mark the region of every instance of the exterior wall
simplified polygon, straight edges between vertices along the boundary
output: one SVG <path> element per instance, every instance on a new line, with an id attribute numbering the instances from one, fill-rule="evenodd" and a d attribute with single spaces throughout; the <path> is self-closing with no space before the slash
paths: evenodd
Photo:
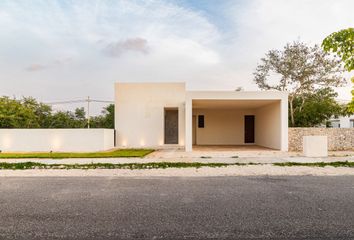
<path id="1" fill-rule="evenodd" d="M 354 115 L 350 115 L 352 116 L 347 116 L 341 117 L 334 119 L 334 118 L 330 120 L 331 124 L 333 128 L 354 128 Z"/>
<path id="2" fill-rule="evenodd" d="M 256 144 L 259 145 L 270 148 L 281 149 L 281 106 L 280 101 L 277 103 L 273 103 L 264 107 L 262 107 L 256 110 L 255 125 L 255 134 Z"/>
<path id="3" fill-rule="evenodd" d="M 354 151 L 354 128 L 289 128 L 289 151 L 302 151 L 303 142 L 303 136 L 312 136 L 316 135 L 323 136 L 328 136 L 328 151 L 335 151 L 339 150 L 346 151 Z"/>
<path id="4" fill-rule="evenodd" d="M 72 152 L 89 152 L 106 150 L 114 148 L 114 129 L 0 129 L 0 150 L 4 152 L 36 152 L 49 151 Z"/>
<path id="5" fill-rule="evenodd" d="M 185 100 L 185 83 L 116 83 L 115 88 L 115 125 L 118 147 L 156 147 L 164 145 L 164 114 L 165 108 L 178 108 L 179 112 L 179 145 L 184 146 L 185 142 L 185 110 L 184 106 Z"/>
<path id="6" fill-rule="evenodd" d="M 196 144 L 203 145 L 240 145 L 244 144 L 244 115 L 255 115 L 255 110 L 248 110 L 226 109 L 222 110 L 212 109 L 200 109 L 198 110 L 193 110 L 193 115 L 204 115 L 205 119 L 205 128 L 198 128 L 198 124 L 196 124 Z"/>

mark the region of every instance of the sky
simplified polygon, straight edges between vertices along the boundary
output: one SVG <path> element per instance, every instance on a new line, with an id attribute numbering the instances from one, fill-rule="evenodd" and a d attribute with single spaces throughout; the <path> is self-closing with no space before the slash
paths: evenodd
<path id="1" fill-rule="evenodd" d="M 325 37 L 331 33 L 354 25 L 354 17 L 352 13 L 354 6 L 354 0 L 191 0 L 142 1 L 69 0 L 0 0 L 0 94 L 13 97 L 32 96 L 43 102 L 61 101 L 82 99 L 88 97 L 104 100 L 114 100 L 114 82 L 120 81 L 129 82 L 186 82 L 189 90 L 233 90 L 240 86 L 247 90 L 257 90 L 257 86 L 253 83 L 253 73 L 261 58 L 271 49 L 282 49 L 286 43 L 300 40 L 311 45 L 320 44 Z M 346 87 L 338 89 L 340 99 L 350 99 L 350 84 Z M 74 106 L 61 105 L 56 108 L 69 108 Z M 95 107 L 95 112 L 99 111 L 100 105 Z"/>

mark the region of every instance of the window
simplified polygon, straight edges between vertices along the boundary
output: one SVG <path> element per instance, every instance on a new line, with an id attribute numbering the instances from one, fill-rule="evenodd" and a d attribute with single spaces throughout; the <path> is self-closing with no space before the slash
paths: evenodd
<path id="1" fill-rule="evenodd" d="M 198 115 L 198 128 L 204 128 L 205 123 L 204 119 L 204 115 Z"/>
<path id="2" fill-rule="evenodd" d="M 353 128 L 354 128 L 354 119 L 351 119 L 350 122 L 350 127 Z"/>

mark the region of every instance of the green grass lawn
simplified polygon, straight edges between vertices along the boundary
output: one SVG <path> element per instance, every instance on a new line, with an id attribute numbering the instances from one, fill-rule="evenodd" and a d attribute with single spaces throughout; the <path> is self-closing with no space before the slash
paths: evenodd
<path id="1" fill-rule="evenodd" d="M 155 150 L 149 149 L 117 149 L 119 150 L 100 152 L 84 152 L 80 153 L 66 152 L 51 152 L 29 153 L 0 153 L 0 159 L 9 159 L 30 158 L 48 158 L 53 159 L 76 158 L 111 158 L 134 157 L 143 157 Z"/>

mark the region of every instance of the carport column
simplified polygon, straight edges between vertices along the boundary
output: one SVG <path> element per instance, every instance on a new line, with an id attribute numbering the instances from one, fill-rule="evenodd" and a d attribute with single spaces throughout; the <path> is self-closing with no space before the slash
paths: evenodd
<path id="1" fill-rule="evenodd" d="M 284 97 L 282 97 L 281 104 L 281 115 L 281 151 L 288 151 L 288 97 L 287 95 Z"/>
<path id="2" fill-rule="evenodd" d="M 187 94 L 186 98 L 185 107 L 185 151 L 188 152 L 192 151 L 192 100 Z"/>

